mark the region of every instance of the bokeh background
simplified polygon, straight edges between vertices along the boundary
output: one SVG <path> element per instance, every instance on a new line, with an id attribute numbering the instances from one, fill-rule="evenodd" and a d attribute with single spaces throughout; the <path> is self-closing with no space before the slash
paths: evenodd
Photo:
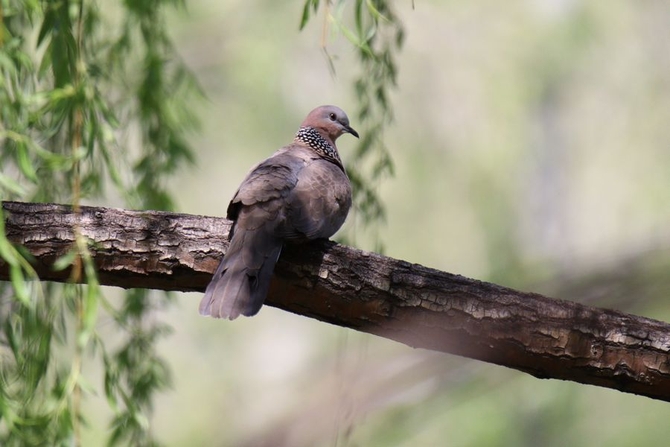
<path id="1" fill-rule="evenodd" d="M 670 36 L 670 3 L 664 0 L 606 2 L 594 0 L 442 0 L 407 0 L 394 3 L 407 35 L 399 60 L 398 86 L 392 97 L 396 119 L 383 136 L 396 164 L 395 175 L 378 186 L 389 218 L 375 229 L 349 228 L 356 246 L 370 250 L 380 238 L 388 256 L 525 290 L 670 321 Z M 265 306 L 257 317 L 227 322 L 198 317 L 199 293 L 175 294 L 174 305 L 155 317 L 171 324 L 175 331 L 160 347 L 173 368 L 173 388 L 157 401 L 153 418 L 156 436 L 168 446 L 596 446 L 666 445 L 670 435 L 670 404 L 609 390 L 566 382 L 535 379 L 523 373 L 454 356 L 416 350 L 394 342 L 321 323 Z M 335 75 L 322 49 L 323 12 L 299 33 L 303 1 L 188 0 L 187 11 L 173 15 L 173 37 L 185 62 L 194 71 L 207 99 L 198 103 L 203 126 L 192 138 L 198 160 L 193 168 L 179 173 L 171 186 L 181 212 L 223 216 L 230 198 L 250 167 L 290 141 L 304 115 L 316 105 L 333 103 L 348 111 L 356 129 L 353 81 L 358 72 L 351 43 L 331 29 L 326 32 L 327 49 L 334 59 Z M 344 160 L 356 143 L 345 135 L 338 143 Z M 93 416 L 101 412 L 94 397 L 88 401 Z M 86 435 L 92 443 L 105 437 L 93 430 Z"/>

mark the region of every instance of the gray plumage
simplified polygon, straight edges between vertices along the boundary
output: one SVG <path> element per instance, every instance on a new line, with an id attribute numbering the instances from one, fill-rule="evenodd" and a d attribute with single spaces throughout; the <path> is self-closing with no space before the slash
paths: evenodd
<path id="1" fill-rule="evenodd" d="M 285 241 L 300 242 L 330 237 L 339 229 L 345 220 L 351 205 L 351 186 L 335 145 L 336 139 L 344 133 L 358 134 L 350 127 L 348 118 L 342 110 L 334 106 L 322 106 L 313 110 L 303 122 L 292 144 L 283 147 L 270 157 L 253 168 L 242 183 L 228 206 L 227 217 L 233 221 L 229 248 L 214 275 L 200 304 L 200 314 L 220 318 L 236 319 L 239 315 L 252 316 L 259 311 L 267 295 L 273 270 Z"/>

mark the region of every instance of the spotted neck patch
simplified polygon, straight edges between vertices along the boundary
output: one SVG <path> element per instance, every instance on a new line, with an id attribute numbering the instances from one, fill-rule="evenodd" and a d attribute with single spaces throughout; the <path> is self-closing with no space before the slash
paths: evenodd
<path id="1" fill-rule="evenodd" d="M 295 140 L 305 143 L 308 146 L 318 154 L 324 158 L 330 160 L 342 168 L 342 164 L 337 149 L 321 136 L 317 130 L 311 127 L 300 127 L 295 136 Z"/>

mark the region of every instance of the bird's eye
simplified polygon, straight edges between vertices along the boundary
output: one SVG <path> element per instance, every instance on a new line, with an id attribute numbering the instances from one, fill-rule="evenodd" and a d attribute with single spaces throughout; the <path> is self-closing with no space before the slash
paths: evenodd
<path id="1" fill-rule="evenodd" d="M 335 113 L 330 113 L 329 117 L 331 121 L 336 121 L 336 117 Z"/>

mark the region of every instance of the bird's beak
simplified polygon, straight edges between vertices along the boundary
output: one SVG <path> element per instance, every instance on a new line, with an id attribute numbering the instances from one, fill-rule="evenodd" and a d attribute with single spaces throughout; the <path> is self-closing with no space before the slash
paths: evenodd
<path id="1" fill-rule="evenodd" d="M 351 134 L 357 138 L 359 138 L 359 134 L 351 127 L 349 126 L 345 126 L 345 130 L 349 133 Z"/>

